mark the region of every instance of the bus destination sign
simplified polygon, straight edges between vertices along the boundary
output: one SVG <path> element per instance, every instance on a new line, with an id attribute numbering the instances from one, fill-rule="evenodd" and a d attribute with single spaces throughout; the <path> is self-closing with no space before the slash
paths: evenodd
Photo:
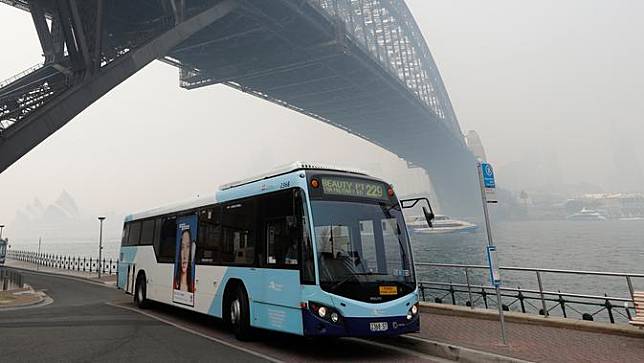
<path id="1" fill-rule="evenodd" d="M 328 177 L 322 177 L 321 180 L 322 187 L 324 194 L 331 195 L 338 195 L 354 197 L 387 200 L 387 191 L 383 183 L 365 180 Z"/>

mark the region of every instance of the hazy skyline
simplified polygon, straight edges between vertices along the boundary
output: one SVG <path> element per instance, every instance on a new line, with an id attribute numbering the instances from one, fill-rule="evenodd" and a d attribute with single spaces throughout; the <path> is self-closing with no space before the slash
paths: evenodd
<path id="1" fill-rule="evenodd" d="M 644 128 L 641 121 L 644 105 L 640 100 L 644 86 L 644 46 L 640 38 L 644 31 L 644 3 L 633 0 L 610 1 L 586 0 L 517 2 L 510 0 L 487 1 L 411 0 L 407 2 L 427 40 L 447 88 L 463 131 L 475 129 L 480 135 L 490 161 L 497 165 L 498 183 L 513 188 L 529 188 L 551 183 L 574 184 L 584 182 L 595 184 L 608 191 L 643 190 Z M 376 173 L 411 190 L 425 186 L 420 171 L 405 171 L 405 163 L 391 153 L 323 123 L 220 85 L 189 91 L 178 87 L 178 70 L 156 61 L 109 93 L 0 175 L 0 222 L 10 223 L 17 210 L 31 203 L 35 196 L 50 204 L 64 189 L 71 193 L 81 206 L 94 213 L 123 213 L 215 191 L 216 185 L 299 159 L 350 165 Z M 4 30 L 0 35 L 5 52 L 0 61 L 0 79 L 7 78 L 43 60 L 30 15 L 1 4 L 0 23 Z M 110 228 L 118 229 L 122 221 L 110 221 Z"/>

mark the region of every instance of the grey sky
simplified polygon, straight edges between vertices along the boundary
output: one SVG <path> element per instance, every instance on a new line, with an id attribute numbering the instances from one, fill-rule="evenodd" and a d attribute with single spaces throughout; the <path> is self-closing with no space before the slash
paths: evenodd
<path id="1" fill-rule="evenodd" d="M 549 183 L 595 183 L 607 190 L 644 189 L 640 174 L 632 171 L 644 163 L 644 136 L 642 91 L 644 84 L 643 2 L 635 0 L 494 1 L 408 0 L 440 69 L 463 129 L 478 130 L 491 161 L 496 164 L 500 182 L 514 188 L 533 187 Z M 405 164 L 394 155 L 322 123 L 220 85 L 189 91 L 178 88 L 177 69 L 156 62 L 122 84 L 0 175 L 0 221 L 11 221 L 16 211 L 37 197 L 51 203 L 64 188 L 73 195 L 82 207 L 96 213 L 132 211 L 213 191 L 216 185 L 277 165 L 300 159 L 352 165 L 371 171 L 411 190 L 424 186 L 421 174 L 405 170 Z M 3 4 L 0 8 L 0 41 L 6 51 L 0 59 L 0 79 L 6 78 L 42 60 L 30 16 Z"/>
<path id="2" fill-rule="evenodd" d="M 644 29 L 644 2 L 636 0 L 550 0 L 528 1 L 504 0 L 483 1 L 469 0 L 407 0 L 428 41 L 464 130 L 472 128 L 479 132 L 491 162 L 496 162 L 501 186 L 505 182 L 516 187 L 560 182 L 573 184 L 585 181 L 599 185 L 609 191 L 644 189 L 644 180 L 632 177 L 635 167 L 644 168 L 644 104 L 642 100 L 644 85 L 644 44 L 641 39 Z M 616 157 L 621 162 L 621 170 L 616 170 L 613 162 Z M 535 169 L 543 169 L 543 176 L 533 174 Z"/>

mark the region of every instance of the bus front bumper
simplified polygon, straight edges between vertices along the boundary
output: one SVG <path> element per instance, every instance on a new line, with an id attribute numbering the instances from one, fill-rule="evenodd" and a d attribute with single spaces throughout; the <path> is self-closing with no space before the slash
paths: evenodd
<path id="1" fill-rule="evenodd" d="M 340 324 L 335 324 L 320 318 L 308 309 L 302 309 L 304 336 L 345 336 L 350 337 L 385 336 L 393 336 L 417 332 L 420 332 L 420 314 L 416 315 L 409 321 L 406 316 L 382 317 L 343 317 Z"/>

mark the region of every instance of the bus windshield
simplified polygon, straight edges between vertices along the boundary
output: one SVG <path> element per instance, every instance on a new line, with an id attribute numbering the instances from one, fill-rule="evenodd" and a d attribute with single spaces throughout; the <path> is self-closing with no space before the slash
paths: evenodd
<path id="1" fill-rule="evenodd" d="M 315 241 L 317 245 L 320 286 L 326 291 L 339 295 L 367 301 L 378 302 L 399 297 L 403 293 L 409 293 L 415 288 L 411 254 L 403 217 L 398 203 L 369 201 L 313 200 L 311 203 L 314 220 Z M 385 283 L 396 287 L 395 292 L 384 294 L 379 293 L 377 288 Z"/>

